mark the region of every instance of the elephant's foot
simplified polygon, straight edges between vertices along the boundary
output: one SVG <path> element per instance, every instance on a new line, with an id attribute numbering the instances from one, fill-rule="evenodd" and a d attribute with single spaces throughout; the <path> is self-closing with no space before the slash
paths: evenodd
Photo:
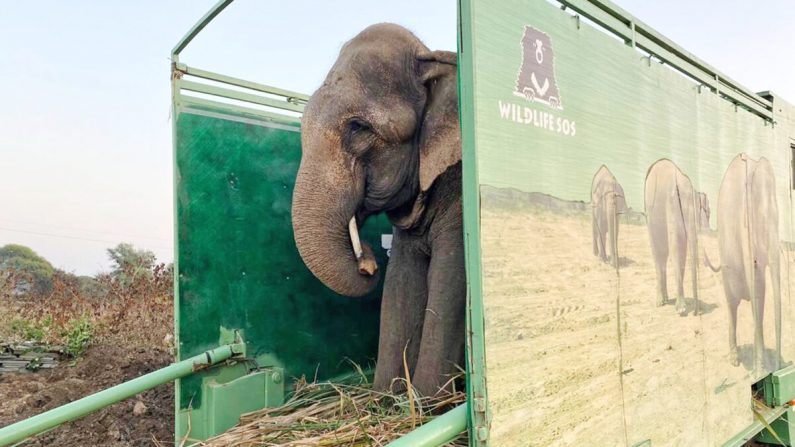
<path id="1" fill-rule="evenodd" d="M 736 348 L 731 348 L 729 354 L 729 361 L 732 366 L 739 366 L 739 362 L 737 350 Z"/>
<path id="2" fill-rule="evenodd" d="M 660 293 L 658 293 L 656 303 L 657 307 L 661 307 L 665 305 L 667 303 L 668 299 L 669 298 L 665 295 Z"/>
<path id="3" fill-rule="evenodd" d="M 683 298 L 679 297 L 676 302 L 676 309 L 677 313 L 681 316 L 686 316 L 687 314 L 687 307 Z"/>

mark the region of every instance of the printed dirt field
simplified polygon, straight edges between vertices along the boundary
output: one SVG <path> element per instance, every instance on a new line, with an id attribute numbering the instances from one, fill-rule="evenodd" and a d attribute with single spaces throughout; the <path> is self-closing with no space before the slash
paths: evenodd
<path id="1" fill-rule="evenodd" d="M 580 202 L 564 202 L 542 194 L 509 193 L 523 197 L 509 197 L 484 193 L 482 197 L 481 234 L 488 395 L 492 417 L 491 435 L 496 446 L 633 445 L 650 439 L 652 446 L 670 445 L 675 446 L 719 445 L 753 421 L 751 406 L 751 384 L 766 374 L 753 371 L 753 319 L 750 303 L 743 300 L 738 309 L 737 338 L 741 365 L 732 367 L 729 358 L 727 306 L 720 273 L 714 273 L 699 262 L 698 287 L 700 314 L 694 317 L 689 257 L 684 282 L 688 314 L 680 317 L 673 305 L 676 288 L 669 266 L 668 288 L 672 299 L 662 307 L 656 306 L 656 276 L 644 215 L 634 212 L 621 217 L 619 236 L 619 275 L 612 266 L 599 260 L 593 253 L 590 205 Z M 782 356 L 786 366 L 793 358 L 793 309 L 788 285 L 792 255 L 782 248 Z M 771 292 L 768 286 L 764 319 L 766 369 L 771 369 L 776 347 Z M 699 244 L 715 264 L 719 258 L 715 230 L 699 234 Z"/>

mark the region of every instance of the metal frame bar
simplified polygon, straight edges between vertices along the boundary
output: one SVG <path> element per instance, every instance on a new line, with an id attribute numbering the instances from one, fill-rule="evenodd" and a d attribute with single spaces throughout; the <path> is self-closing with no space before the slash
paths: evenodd
<path id="1" fill-rule="evenodd" d="M 246 88 L 252 90 L 284 97 L 290 102 L 294 104 L 305 104 L 309 99 L 309 95 L 254 82 L 224 75 L 188 66 L 182 63 L 177 63 L 175 66 L 177 71 L 187 75 Z"/>
<path id="2" fill-rule="evenodd" d="M 183 91 L 205 94 L 221 98 L 230 99 L 301 114 L 309 98 L 308 95 L 220 74 L 187 66 L 182 63 L 172 64 L 172 79 L 173 99 L 176 106 L 181 106 L 183 101 L 196 101 L 197 97 L 183 95 Z M 247 113 L 258 110 L 215 101 L 215 106 L 222 109 L 228 109 Z M 207 80 L 231 86 L 239 87 L 252 91 L 248 92 L 184 79 L 185 76 Z M 272 120 L 278 114 L 268 114 L 264 111 L 259 111 L 267 114 L 267 119 Z M 293 122 L 298 121 L 297 117 L 290 116 Z"/>
<path id="3" fill-rule="evenodd" d="M 77 400 L 0 429 L 0 447 L 14 444 L 58 426 L 66 422 L 81 418 L 100 409 L 155 387 L 189 375 L 231 358 L 236 355 L 242 354 L 244 346 L 240 343 L 221 346 L 180 362 L 171 365 L 153 372 Z"/>
<path id="4" fill-rule="evenodd" d="M 480 202 L 475 141 L 476 130 L 474 116 L 475 107 L 474 84 L 474 43 L 472 29 L 473 10 L 476 6 L 474 0 L 458 0 L 458 76 L 459 112 L 462 148 L 462 172 L 463 176 L 462 195 L 465 210 L 463 217 L 467 290 L 466 325 L 466 358 L 469 431 L 470 435 L 469 444 L 473 447 L 485 446 L 489 435 L 489 422 L 485 368 L 485 335 L 482 295 L 480 232 Z"/>
<path id="5" fill-rule="evenodd" d="M 773 121 L 773 107 L 772 102 L 749 90 L 676 44 L 609 0 L 556 0 L 565 8 L 569 8 L 592 21 L 604 29 L 624 40 L 630 46 L 639 48 L 664 62 L 692 80 L 708 87 L 717 94 L 770 121 Z"/>
<path id="6" fill-rule="evenodd" d="M 172 50 L 171 57 L 173 63 L 178 63 L 179 55 L 184 49 L 206 26 L 230 4 L 231 4 L 233 0 L 219 0 L 179 41 Z"/>
<path id="7" fill-rule="evenodd" d="M 238 114 L 263 121 L 276 123 L 294 127 L 300 123 L 299 118 L 286 115 L 282 115 L 262 110 L 215 101 L 197 97 L 182 95 L 180 101 L 180 105 L 181 113 L 190 109 L 206 109 L 221 111 L 228 110 Z"/>
<path id="8" fill-rule="evenodd" d="M 217 96 L 224 98 L 247 102 L 274 108 L 279 108 L 300 113 L 303 111 L 303 106 L 287 102 L 229 89 L 190 81 L 182 80 L 180 85 L 181 90 L 189 91 Z"/>
<path id="9" fill-rule="evenodd" d="M 176 124 L 180 107 L 180 80 L 182 76 L 177 69 L 180 54 L 195 37 L 218 15 L 234 0 L 219 0 L 178 42 L 171 51 L 171 98 L 172 106 L 171 113 L 172 135 L 172 164 L 176 169 L 177 163 L 177 128 Z M 173 297 L 179 296 L 179 234 L 177 196 L 179 176 L 175 173 L 172 184 L 173 204 L 173 229 L 174 239 L 173 268 L 174 272 L 173 283 Z M 181 355 L 179 325 L 180 317 L 178 299 L 173 299 L 175 359 L 179 359 Z M 177 433 L 179 421 L 178 415 L 180 408 L 180 381 L 175 379 L 174 386 L 175 395 L 174 404 L 174 412 L 175 416 L 174 433 Z"/>
<path id="10" fill-rule="evenodd" d="M 723 444 L 723 447 L 741 447 L 745 445 L 766 428 L 764 424 L 759 420 L 755 420 L 754 422 Z M 788 407 L 786 406 L 772 408 L 764 412 L 760 412 L 759 417 L 763 418 L 767 424 L 770 424 L 786 413 Z"/>
<path id="11" fill-rule="evenodd" d="M 425 424 L 409 433 L 389 443 L 386 447 L 436 447 L 444 445 L 455 438 L 463 431 L 467 428 L 467 404 L 462 404 Z"/>

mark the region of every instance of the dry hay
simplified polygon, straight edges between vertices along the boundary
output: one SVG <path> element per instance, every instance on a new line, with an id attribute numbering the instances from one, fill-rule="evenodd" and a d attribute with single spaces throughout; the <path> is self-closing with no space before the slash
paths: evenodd
<path id="1" fill-rule="evenodd" d="M 359 383 L 311 383 L 301 380 L 289 400 L 281 407 L 264 409 L 243 415 L 239 424 L 221 435 L 202 442 L 190 443 L 183 440 L 180 446 L 208 447 L 231 446 L 240 447 L 303 446 L 383 446 L 433 419 L 438 415 L 466 402 L 466 394 L 461 391 L 436 395 L 430 398 L 417 398 L 414 393 L 394 394 L 376 391 L 364 380 Z M 446 446 L 457 447 L 468 446 L 466 431 Z"/>

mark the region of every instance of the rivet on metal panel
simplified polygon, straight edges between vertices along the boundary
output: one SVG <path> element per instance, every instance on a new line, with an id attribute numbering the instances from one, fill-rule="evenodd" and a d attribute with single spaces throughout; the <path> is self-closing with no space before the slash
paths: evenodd
<path id="1" fill-rule="evenodd" d="M 274 371 L 271 376 L 272 381 L 277 384 L 281 383 L 283 379 L 282 373 L 279 371 Z"/>
<path id="2" fill-rule="evenodd" d="M 482 398 L 474 398 L 473 401 L 474 409 L 476 412 L 483 413 L 487 410 L 486 409 L 485 399 L 481 397 Z"/>
<path id="3" fill-rule="evenodd" d="M 487 427 L 483 426 L 480 426 L 476 427 L 476 436 L 477 440 L 481 442 L 485 442 L 488 438 L 489 432 Z"/>

